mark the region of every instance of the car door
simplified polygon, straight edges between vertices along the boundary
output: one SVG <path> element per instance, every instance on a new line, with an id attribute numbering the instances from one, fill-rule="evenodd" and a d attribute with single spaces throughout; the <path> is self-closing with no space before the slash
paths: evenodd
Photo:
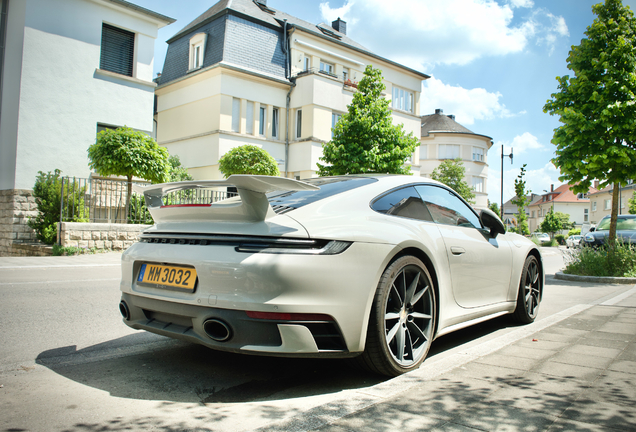
<path id="1" fill-rule="evenodd" d="M 488 230 L 483 228 L 475 212 L 450 190 L 440 186 L 428 185 L 420 185 L 416 188 L 441 233 L 447 252 L 451 274 L 452 288 L 456 302 L 461 306 L 467 308 L 477 307 L 506 301 L 507 297 L 511 274 L 512 257 L 510 245 L 503 235 L 492 238 Z"/>

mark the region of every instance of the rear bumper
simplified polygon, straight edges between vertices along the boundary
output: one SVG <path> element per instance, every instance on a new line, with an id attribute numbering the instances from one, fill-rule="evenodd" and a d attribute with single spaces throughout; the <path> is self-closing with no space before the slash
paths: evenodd
<path id="1" fill-rule="evenodd" d="M 371 302 L 381 273 L 394 246 L 377 244 L 355 243 L 347 250 L 337 255 L 319 256 L 236 252 L 233 247 L 217 246 L 201 246 L 137 243 L 125 252 L 122 259 L 122 299 L 128 307 L 130 318 L 123 321 L 130 327 L 204 345 L 214 349 L 235 352 L 299 357 L 352 356 L 363 351 Z M 136 280 L 142 262 L 190 265 L 197 269 L 198 283 L 194 292 L 179 292 L 138 284 Z M 329 320 L 304 321 L 250 318 L 245 311 L 297 314 L 316 314 L 329 315 Z M 205 322 L 212 319 L 222 321 L 230 330 L 231 336 L 225 341 L 213 340 L 205 330 Z"/>

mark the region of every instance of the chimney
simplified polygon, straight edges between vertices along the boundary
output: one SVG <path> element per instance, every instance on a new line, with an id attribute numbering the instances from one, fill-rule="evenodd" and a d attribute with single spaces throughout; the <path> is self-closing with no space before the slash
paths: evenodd
<path id="1" fill-rule="evenodd" d="M 551 190 L 549 191 L 553 192 L 554 190 L 554 186 L 555 185 L 551 184 Z"/>
<path id="2" fill-rule="evenodd" d="M 447 115 L 448 118 L 452 120 L 455 120 L 455 115 Z"/>
<path id="3" fill-rule="evenodd" d="M 599 182 L 598 180 L 594 180 L 593 185 L 594 188 L 597 189 L 599 188 Z"/>
<path id="4" fill-rule="evenodd" d="M 346 22 L 340 19 L 342 18 L 338 17 L 338 19 L 332 22 L 332 28 L 337 31 L 341 33 L 346 35 Z"/>
<path id="5" fill-rule="evenodd" d="M 435 114 L 443 115 L 443 109 L 435 109 Z"/>

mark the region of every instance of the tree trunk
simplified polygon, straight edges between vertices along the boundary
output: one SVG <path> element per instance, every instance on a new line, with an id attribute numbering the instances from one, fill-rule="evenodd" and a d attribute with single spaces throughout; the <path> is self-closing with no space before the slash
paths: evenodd
<path id="1" fill-rule="evenodd" d="M 128 223 L 128 219 L 129 209 L 131 199 L 132 189 L 132 175 L 128 175 L 130 176 L 127 176 L 127 194 L 126 198 L 125 215 L 125 223 Z"/>
<path id="2" fill-rule="evenodd" d="M 617 219 L 618 213 L 619 201 L 620 183 L 618 182 L 613 185 L 612 203 L 611 216 L 611 220 L 609 234 L 608 243 L 613 247 L 616 239 Z"/>

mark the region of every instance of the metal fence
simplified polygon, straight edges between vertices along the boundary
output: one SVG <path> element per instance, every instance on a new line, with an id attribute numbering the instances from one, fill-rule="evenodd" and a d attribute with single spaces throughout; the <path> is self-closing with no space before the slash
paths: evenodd
<path id="1" fill-rule="evenodd" d="M 132 192 L 128 200 L 128 182 L 124 180 L 117 180 L 97 178 L 90 178 L 62 177 L 60 212 L 60 221 L 71 222 L 114 223 L 131 223 L 152 224 L 153 220 L 146 206 L 143 195 Z M 164 205 L 196 204 L 210 204 L 237 195 L 233 190 L 228 191 L 216 189 L 190 189 L 166 194 L 163 198 Z M 148 183 L 133 182 L 133 184 L 147 185 Z"/>

